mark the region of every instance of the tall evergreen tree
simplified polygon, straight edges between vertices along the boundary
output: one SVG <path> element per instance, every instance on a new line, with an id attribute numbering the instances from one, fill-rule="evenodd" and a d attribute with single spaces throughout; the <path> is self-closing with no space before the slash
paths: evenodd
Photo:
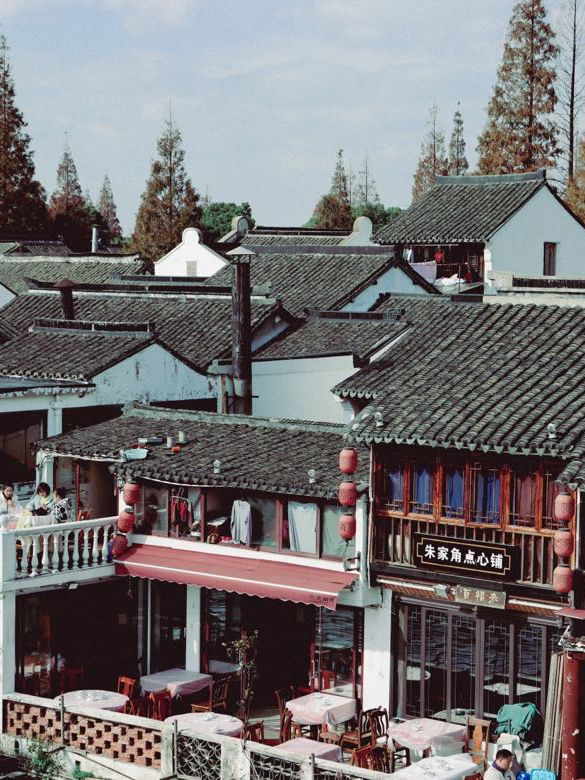
<path id="1" fill-rule="evenodd" d="M 96 215 L 88 205 L 83 195 L 75 163 L 67 142 L 64 148 L 63 155 L 57 169 L 57 186 L 50 199 L 49 206 L 49 213 L 54 233 L 62 236 L 66 244 L 75 251 L 82 252 L 89 252 L 91 245 L 91 231 Z"/>
<path id="2" fill-rule="evenodd" d="M 478 140 L 478 172 L 484 174 L 523 172 L 554 165 L 558 152 L 557 140 L 558 130 L 553 115 L 557 100 L 555 89 L 555 63 L 558 53 L 554 33 L 547 21 L 544 0 L 518 0 L 512 14 L 494 92 L 488 106 L 486 127 Z"/>
<path id="3" fill-rule="evenodd" d="M 584 11 L 583 0 L 564 0 L 558 33 L 560 48 L 560 55 L 558 61 L 558 104 L 557 111 L 559 119 L 561 159 L 561 166 L 564 176 L 566 188 L 570 188 L 575 174 L 575 157 L 577 142 L 577 118 L 583 106 L 585 96 L 584 91 L 585 87 L 582 66 L 584 39 L 583 15 Z"/>
<path id="4" fill-rule="evenodd" d="M 106 173 L 100 192 L 98 204 L 97 208 L 103 219 L 107 232 L 106 239 L 108 243 L 117 243 L 121 241 L 122 237 L 122 230 L 117 216 L 117 212 L 110 180 Z"/>
<path id="5" fill-rule="evenodd" d="M 445 137 L 439 121 L 437 104 L 433 103 L 430 109 L 426 132 L 421 145 L 421 150 L 414 178 L 412 191 L 413 203 L 432 187 L 436 175 L 443 175 L 447 174 L 448 163 L 445 145 Z"/>
<path id="6" fill-rule="evenodd" d="M 358 172 L 356 182 L 351 200 L 351 206 L 353 210 L 356 207 L 368 204 L 375 204 L 380 202 L 375 180 L 372 175 L 371 169 L 369 162 L 368 154 L 366 153 L 362 167 Z"/>
<path id="7" fill-rule="evenodd" d="M 30 136 L 25 132 L 26 124 L 21 113 L 15 104 L 15 91 L 8 58 L 8 46 L 4 35 L 0 35 L 0 232 L 9 235 L 32 235 L 45 231 L 47 224 L 47 212 L 45 200 L 45 193 L 39 182 L 34 179 L 33 153 L 30 148 Z"/>
<path id="8" fill-rule="evenodd" d="M 338 149 L 337 160 L 329 193 L 321 198 L 317 204 L 311 218 L 306 226 L 322 229 L 350 229 L 352 222 L 352 218 L 348 180 L 343 157 L 343 149 Z"/>
<path id="9" fill-rule="evenodd" d="M 141 199 L 132 240 L 133 247 L 147 262 L 152 263 L 169 251 L 180 242 L 182 232 L 186 227 L 198 225 L 201 219 L 202 211 L 199 201 L 199 196 L 186 172 L 180 131 L 169 117 L 164 126 L 163 132 L 157 142 L 158 157 L 152 163 L 151 172 Z"/>
<path id="10" fill-rule="evenodd" d="M 453 127 L 449 145 L 448 173 L 455 176 L 464 175 L 470 167 L 465 154 L 466 145 L 464 135 L 463 118 L 458 106 L 453 118 Z"/>
<path id="11" fill-rule="evenodd" d="M 343 149 L 339 149 L 337 155 L 337 160 L 331 184 L 330 194 L 338 199 L 342 203 L 347 203 L 349 206 L 349 192 L 348 179 L 345 167 L 343 155 Z"/>

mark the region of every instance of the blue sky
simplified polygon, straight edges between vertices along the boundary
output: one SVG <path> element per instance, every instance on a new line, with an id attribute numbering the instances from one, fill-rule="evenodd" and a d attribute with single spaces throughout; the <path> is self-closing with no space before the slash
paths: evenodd
<path id="1" fill-rule="evenodd" d="M 485 120 L 485 108 L 494 83 L 513 0 L 0 0 L 0 23 L 8 41 L 18 103 L 29 125 L 38 176 L 49 193 L 55 187 L 55 172 L 66 134 L 78 169 L 81 184 L 96 200 L 105 172 L 110 176 L 124 232 L 130 233 L 169 102 L 183 136 L 187 169 L 196 188 L 216 200 L 249 201 L 260 224 L 297 225 L 307 221 L 318 198 L 329 189 L 337 148 L 343 148 L 347 162 L 358 170 L 367 151 L 382 202 L 406 208 L 429 107 L 435 99 L 448 138 L 453 114 L 460 100 L 470 161 L 475 162 L 475 142 Z M 554 23 L 562 0 L 548 0 L 549 17 Z"/>

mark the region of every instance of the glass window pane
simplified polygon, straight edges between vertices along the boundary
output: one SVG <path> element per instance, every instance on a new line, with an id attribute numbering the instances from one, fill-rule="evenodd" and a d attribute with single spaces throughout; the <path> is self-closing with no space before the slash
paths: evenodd
<path id="1" fill-rule="evenodd" d="M 447 719 L 456 722 L 464 722 L 467 715 L 475 713 L 475 689 L 476 625 L 476 619 L 454 614 L 452 621 L 451 679 L 451 695 L 450 710 Z"/>
<path id="2" fill-rule="evenodd" d="M 517 676 L 514 703 L 532 702 L 540 709 L 541 701 L 541 682 L 542 668 L 541 663 L 542 653 L 543 631 L 542 627 L 533 625 L 527 625 L 520 628 L 517 633 L 516 645 L 517 651 Z"/>
<path id="3" fill-rule="evenodd" d="M 323 510 L 322 541 L 322 554 L 326 556 L 333 556 L 341 558 L 346 557 L 354 557 L 356 546 L 355 537 L 347 543 L 340 537 L 338 529 L 338 522 L 340 515 L 344 513 L 344 509 L 336 505 L 326 505 Z"/>
<path id="4" fill-rule="evenodd" d="M 292 551 L 316 554 L 317 550 L 317 537 L 318 509 L 317 504 L 290 500 L 287 503 L 287 512 L 283 529 L 283 547 Z"/>
<path id="5" fill-rule="evenodd" d="M 509 680 L 510 666 L 509 661 L 510 639 L 510 624 L 504 624 L 489 620 L 485 621 L 485 650 L 484 685 L 484 718 L 495 718 L 500 707 L 509 702 L 510 691 Z"/>
<path id="6" fill-rule="evenodd" d="M 511 525 L 527 527 L 533 527 L 535 522 L 536 498 L 536 474 L 531 471 L 526 471 L 514 470 L 511 474 L 511 483 L 510 514 L 509 521 Z"/>
<path id="7" fill-rule="evenodd" d="M 136 529 L 137 533 L 167 535 L 168 498 L 168 493 L 167 489 L 160 489 L 145 485 L 142 494 L 141 499 L 136 507 Z"/>
<path id="8" fill-rule="evenodd" d="M 445 465 L 444 472 L 442 503 L 442 509 L 441 513 L 443 517 L 451 518 L 464 519 L 465 467 L 460 465 Z"/>
<path id="9" fill-rule="evenodd" d="M 173 583 L 162 582 L 154 580 L 151 587 L 152 605 L 152 625 L 151 644 L 152 652 L 151 665 L 153 671 L 184 666 L 186 646 L 186 586 Z"/>
<path id="10" fill-rule="evenodd" d="M 399 511 L 403 509 L 404 505 L 404 470 L 402 466 L 397 464 L 390 464 L 386 466 L 385 503 L 388 508 Z"/>
<path id="11" fill-rule="evenodd" d="M 552 529 L 558 528 L 563 523 L 558 523 L 554 518 L 554 503 L 556 495 L 563 490 L 563 486 L 555 484 L 554 480 L 558 477 L 558 469 L 553 470 L 549 468 L 545 468 L 543 476 L 543 511 L 542 524 L 543 528 Z"/>
<path id="12" fill-rule="evenodd" d="M 406 653 L 407 668 L 406 677 L 406 699 L 404 711 L 407 716 L 420 717 L 421 685 L 421 668 L 422 608 L 409 606 L 407 622 Z"/>
<path id="13" fill-rule="evenodd" d="M 357 653 L 357 659 L 358 675 L 361 656 L 361 646 L 354 647 L 354 638 L 356 634 L 355 621 L 360 619 L 359 612 L 351 608 L 338 606 L 336 610 L 319 609 L 316 614 L 315 635 L 315 652 L 314 673 L 316 686 L 320 688 L 334 687 L 336 694 L 353 697 L 353 681 L 354 653 Z M 358 632 L 358 639 L 361 639 L 361 632 Z"/>
<path id="14" fill-rule="evenodd" d="M 276 547 L 276 503 L 275 499 L 265 497 L 251 496 L 247 498 L 251 508 L 252 520 L 252 544 L 267 547 Z"/>
<path id="15" fill-rule="evenodd" d="M 498 468 L 489 467 L 479 463 L 473 463 L 472 468 L 471 522 L 498 524 L 500 515 L 500 476 Z"/>
<path id="16" fill-rule="evenodd" d="M 445 719 L 447 706 L 446 697 L 447 682 L 448 638 L 448 617 L 446 612 L 435 610 L 427 610 L 425 620 L 425 666 L 424 677 L 425 701 L 424 716 Z M 407 667 L 407 677 L 410 672 Z"/>
<path id="17" fill-rule="evenodd" d="M 434 464 L 413 464 L 411 467 L 411 493 L 410 512 L 417 514 L 433 515 L 433 486 Z"/>

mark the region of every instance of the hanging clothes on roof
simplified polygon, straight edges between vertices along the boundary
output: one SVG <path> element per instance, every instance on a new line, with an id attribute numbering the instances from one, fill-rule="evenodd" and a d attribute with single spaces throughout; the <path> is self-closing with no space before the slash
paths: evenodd
<path id="1" fill-rule="evenodd" d="M 230 529 L 233 543 L 239 543 L 250 546 L 252 542 L 252 520 L 250 504 L 244 500 L 235 500 L 232 505 Z"/>

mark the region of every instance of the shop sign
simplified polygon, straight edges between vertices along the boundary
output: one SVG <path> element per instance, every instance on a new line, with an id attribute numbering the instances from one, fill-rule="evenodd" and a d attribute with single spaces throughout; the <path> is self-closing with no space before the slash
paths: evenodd
<path id="1" fill-rule="evenodd" d="M 415 561 L 418 566 L 435 569 L 444 569 L 463 574 L 467 573 L 504 579 L 514 579 L 514 571 L 515 551 L 513 547 L 485 542 L 469 542 L 464 540 L 452 539 L 424 534 L 414 534 Z"/>
<path id="2" fill-rule="evenodd" d="M 456 602 L 478 606 L 483 606 L 498 609 L 505 609 L 507 594 L 503 591 L 495 591 L 476 588 L 463 585 L 456 585 L 454 595 Z"/>

